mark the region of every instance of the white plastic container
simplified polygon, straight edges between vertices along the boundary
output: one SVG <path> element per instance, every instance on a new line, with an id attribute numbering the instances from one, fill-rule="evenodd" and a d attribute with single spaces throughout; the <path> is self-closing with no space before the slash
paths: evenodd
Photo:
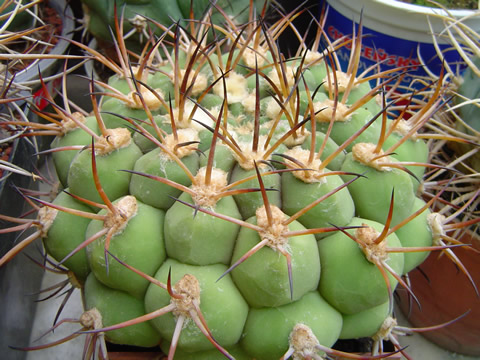
<path id="1" fill-rule="evenodd" d="M 364 38 L 362 47 L 361 70 L 382 60 L 381 69 L 390 69 L 396 67 L 408 67 L 409 74 L 404 81 L 404 85 L 408 85 L 414 77 L 427 75 L 423 67 L 425 66 L 435 74 L 439 74 L 441 67 L 441 62 L 433 45 L 433 36 L 435 36 L 442 49 L 446 61 L 455 68 L 455 64 L 461 64 L 462 60 L 457 52 L 452 49 L 447 38 L 439 35 L 445 30 L 446 22 L 438 15 L 448 15 L 445 11 L 441 9 L 409 4 L 394 0 L 327 0 L 327 13 L 325 31 L 331 40 L 337 39 L 343 36 L 353 34 L 353 20 L 357 25 L 362 16 Z M 466 10 L 450 10 L 449 15 L 458 19 L 476 31 L 480 33 L 480 11 Z M 339 53 L 343 66 L 348 60 L 349 48 L 343 47 Z"/>

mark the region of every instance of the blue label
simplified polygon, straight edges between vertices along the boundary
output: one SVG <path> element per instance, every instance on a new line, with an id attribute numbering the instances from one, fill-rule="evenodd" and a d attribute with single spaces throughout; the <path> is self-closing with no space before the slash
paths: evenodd
<path id="1" fill-rule="evenodd" d="M 361 73 L 371 66 L 380 62 L 380 71 L 391 70 L 397 68 L 401 68 L 397 73 L 407 71 L 407 75 L 403 78 L 402 86 L 409 86 L 414 79 L 420 77 L 429 77 L 424 67 L 425 66 L 436 75 L 440 74 L 442 66 L 442 62 L 439 58 L 433 44 L 415 42 L 387 35 L 365 27 L 361 30 L 363 31 L 362 50 L 358 73 Z M 346 36 L 351 36 L 352 32 L 352 20 L 342 15 L 329 5 L 324 29 L 330 40 L 333 41 Z M 457 51 L 451 49 L 451 45 L 445 44 L 440 46 L 444 54 L 445 60 L 454 68 L 463 61 Z M 336 51 L 343 70 L 345 71 L 348 65 L 351 46 L 344 46 Z M 420 57 L 424 62 L 424 66 L 419 59 L 418 53 L 420 53 Z M 414 87 L 418 88 L 423 86 L 419 83 Z M 355 23 L 356 31 L 358 30 L 358 23 Z"/>

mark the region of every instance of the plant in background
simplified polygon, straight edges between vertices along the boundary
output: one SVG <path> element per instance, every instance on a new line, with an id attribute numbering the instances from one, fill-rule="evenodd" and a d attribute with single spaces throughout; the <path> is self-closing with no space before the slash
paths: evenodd
<path id="1" fill-rule="evenodd" d="M 428 161 L 430 151 L 421 133 L 443 104 L 444 86 L 442 79 L 424 86 L 431 98 L 418 98 L 405 105 L 383 88 L 400 80 L 387 72 L 370 75 L 357 73 L 362 35 L 338 41 L 323 52 L 318 52 L 318 40 L 311 49 L 302 43 L 297 54 L 288 59 L 278 50 L 277 39 L 292 23 L 298 12 L 288 13 L 272 24 L 264 22 L 265 6 L 258 17 L 250 1 L 249 21 L 239 25 L 222 12 L 226 25 L 212 23 L 208 12 L 202 20 L 160 27 L 159 34 L 149 38 L 138 55 L 124 44 L 124 17 L 115 12 L 115 62 L 80 43 L 73 42 L 115 73 L 105 82 L 91 79 L 92 114 L 72 112 L 65 92 L 62 107 L 46 94 L 53 111 L 38 112 L 48 124 L 17 123 L 33 136 L 56 135 L 50 150 L 63 189 L 52 202 L 24 194 L 38 216 L 34 220 L 2 218 L 19 224 L 1 231 L 37 230 L 0 259 L 1 266 L 39 237 L 50 257 L 71 272 L 85 299 L 85 315 L 95 315 L 94 322 L 79 321 L 87 338 L 145 347 L 161 346 L 169 358 L 243 358 L 272 359 L 330 354 L 356 358 L 384 358 L 393 353 L 378 351 L 381 325 L 393 315 L 393 294 L 398 284 L 410 291 L 403 277 L 421 263 L 430 251 L 450 252 L 452 245 L 436 241 L 426 215 L 438 197 L 424 203 L 417 195 L 425 171 L 449 170 Z M 338 339 L 376 337 L 377 343 L 372 356 L 347 354 L 331 349 Z M 333 52 L 340 46 L 352 46 L 352 55 L 348 71 L 341 72 Z M 79 335 L 75 334 L 60 341 L 24 349 L 39 350 Z M 94 342 L 90 342 L 84 357 L 93 355 Z M 322 27 L 318 26 L 317 41 L 322 35 Z M 105 347 L 99 353 L 107 358 Z"/>
<path id="2" fill-rule="evenodd" d="M 436 117 L 426 124 L 425 133 L 437 136 L 430 141 L 430 161 L 443 167 L 429 171 L 424 178 L 422 193 L 424 199 L 439 197 L 437 204 L 433 208 L 433 213 L 429 215 L 431 223 L 435 227 L 434 238 L 443 242 L 471 244 L 471 247 L 451 251 L 447 256 L 460 260 L 464 266 L 451 267 L 441 259 L 431 256 L 416 270 L 410 274 L 410 283 L 421 305 L 421 310 L 406 297 L 400 296 L 399 306 L 412 324 L 416 326 L 427 326 L 435 322 L 443 322 L 470 309 L 470 313 L 444 329 L 439 329 L 424 334 L 426 338 L 445 349 L 467 355 L 479 356 L 480 350 L 474 335 L 471 339 L 469 334 L 478 334 L 479 328 L 474 320 L 478 317 L 478 264 L 480 264 L 478 234 L 480 193 L 479 182 L 480 177 L 479 146 L 480 142 L 478 117 L 479 95 L 478 89 L 479 62 L 478 34 L 467 24 L 473 24 L 480 15 L 479 11 L 472 11 L 470 15 L 464 18 L 454 18 L 449 11 L 447 16 L 439 16 L 445 27 L 432 34 L 439 58 L 445 58 L 438 44 L 439 40 L 447 41 L 451 47 L 445 51 L 456 51 L 460 56 L 460 63 L 450 63 L 444 61 L 445 75 L 443 82 L 447 88 L 445 95 L 445 104 Z M 462 302 L 452 306 L 452 295 L 462 291 Z M 464 273 L 468 268 L 469 276 L 455 276 Z M 452 169 L 456 173 L 454 177 L 445 168 Z M 438 78 L 430 74 L 434 80 Z"/>
<path id="3" fill-rule="evenodd" d="M 250 0 L 232 1 L 221 0 L 212 2 L 203 0 L 198 1 L 182 0 L 175 1 L 161 0 L 131 1 L 127 0 L 117 1 L 110 0 L 101 2 L 88 0 L 81 0 L 84 13 L 84 20 L 85 29 L 101 43 L 111 43 L 110 29 L 114 28 L 116 11 L 121 12 L 124 23 L 123 29 L 127 44 L 132 48 L 138 48 L 138 42 L 144 43 L 150 40 L 153 33 L 159 35 L 167 28 L 178 22 L 185 26 L 191 21 L 196 21 L 203 18 L 205 14 L 209 12 L 209 18 L 204 20 L 220 25 L 226 21 L 232 21 L 238 24 L 243 24 L 248 21 L 251 10 L 260 12 L 264 5 L 264 1 L 258 0 L 253 1 L 254 7 L 250 7 Z M 213 6 L 214 10 L 210 11 Z"/>
<path id="4" fill-rule="evenodd" d="M 454 182 L 450 205 L 442 210 L 446 213 L 454 213 L 463 214 L 463 221 L 475 219 L 476 210 L 480 200 L 478 196 L 478 180 L 480 169 L 480 123 L 479 119 L 480 111 L 480 90 L 479 85 L 480 70 L 479 66 L 480 52 L 478 45 L 478 34 L 460 20 L 444 16 L 445 28 L 441 34 L 434 34 L 434 40 L 438 37 L 446 38 L 451 42 L 452 46 L 460 55 L 465 64 L 445 64 L 449 89 L 445 96 L 451 96 L 451 101 L 447 102 L 447 107 L 438 122 L 434 122 L 430 125 L 433 130 L 443 134 L 443 141 L 438 142 L 435 146 L 437 150 L 432 160 L 438 163 L 458 170 L 461 174 Z M 443 180 L 444 171 L 431 173 L 428 181 L 435 183 Z M 471 17 L 479 17 L 480 13 L 472 13 Z M 442 149 L 446 147 L 452 149 L 455 153 Z M 442 53 L 438 49 L 438 55 L 442 58 Z M 466 211 L 458 212 L 458 207 Z"/>
<path id="5" fill-rule="evenodd" d="M 462 157 L 465 162 L 471 166 L 477 172 L 479 171 L 478 148 L 480 129 L 480 122 L 478 117 L 479 111 L 479 90 L 478 81 L 480 74 L 479 64 L 480 52 L 478 45 L 479 35 L 474 31 L 460 19 L 452 18 L 448 16 L 441 16 L 445 24 L 445 28 L 440 34 L 433 34 L 434 42 L 439 38 L 443 38 L 448 40 L 453 48 L 460 54 L 463 64 L 451 64 L 445 63 L 445 67 L 447 74 L 447 78 L 450 85 L 450 95 L 454 98 L 444 118 L 451 135 L 463 138 L 464 141 L 451 144 Z M 479 12 L 471 14 L 469 18 L 474 18 L 480 16 Z M 437 47 L 438 57 L 443 58 L 441 50 Z"/>

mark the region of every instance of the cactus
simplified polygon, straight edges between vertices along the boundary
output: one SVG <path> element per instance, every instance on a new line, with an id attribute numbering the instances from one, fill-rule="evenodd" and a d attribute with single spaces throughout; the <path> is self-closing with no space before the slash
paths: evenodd
<path id="1" fill-rule="evenodd" d="M 23 31 L 33 26 L 35 22 L 35 17 L 34 13 L 37 13 L 36 7 L 40 1 L 31 1 L 22 3 L 21 1 L 15 2 L 12 0 L 8 0 L 3 2 L 0 6 L 0 25 L 1 27 L 13 32 Z"/>
<path id="2" fill-rule="evenodd" d="M 190 18 L 194 20 L 202 18 L 211 5 L 209 1 L 203 0 L 198 1 L 182 0 L 175 1 L 167 0 L 153 0 L 131 1 L 127 0 L 117 1 L 110 0 L 101 2 L 89 0 L 81 0 L 84 13 L 84 20 L 86 29 L 99 40 L 108 42 L 112 40 L 110 29 L 114 27 L 116 12 L 120 9 L 125 20 L 123 24 L 126 38 L 132 37 L 133 41 L 129 41 L 130 46 L 134 46 L 137 41 L 144 42 L 149 40 L 151 30 L 161 35 L 162 31 L 178 21 L 185 26 Z M 229 1 L 221 0 L 213 2 L 218 9 L 210 13 L 208 21 L 218 24 L 227 21 L 234 21 L 238 24 L 243 24 L 249 19 L 249 1 Z M 264 1 L 255 0 L 255 10 L 260 12 L 264 4 Z M 225 14 L 229 15 L 226 20 Z"/>
<path id="3" fill-rule="evenodd" d="M 396 114 L 389 109 L 401 106 L 393 94 L 388 106 L 385 86 L 398 80 L 383 72 L 366 78 L 357 73 L 361 36 L 331 47 L 352 45 L 354 54 L 347 72 L 342 72 L 330 51 L 319 52 L 317 42 L 309 49 L 302 43 L 296 55 L 286 60 L 275 43 L 284 28 L 292 27 L 293 12 L 268 26 L 250 11 L 250 21 L 242 26 L 229 21 L 223 28 L 206 21 L 164 29 L 159 41 L 148 43 L 139 57 L 130 57 L 124 46 L 121 21 L 116 17 L 118 64 L 82 44 L 73 42 L 115 72 L 107 82 L 91 81 L 92 114 L 72 113 L 69 107 L 53 106 L 52 113 L 40 113 L 47 122 L 36 133 L 57 134 L 50 150 L 64 189 L 54 201 L 26 197 L 39 214 L 37 220 L 2 218 L 20 223 L 10 231 L 35 226 L 38 230 L 0 259 L 1 266 L 36 239 L 41 238 L 50 257 L 67 269 L 82 289 L 86 307 L 79 334 L 96 339 L 137 346 L 161 345 L 170 358 L 243 358 L 270 359 L 333 355 L 359 358 L 332 348 L 339 338 L 374 337 L 378 344 L 372 350 L 372 358 L 392 356 L 378 345 L 386 335 L 376 334 L 393 314 L 393 294 L 398 284 L 409 290 L 403 276 L 422 262 L 429 251 L 452 252 L 448 237 L 433 237 L 441 222 L 429 221 L 428 209 L 438 197 L 423 203 L 417 196 L 424 171 L 439 166 L 426 162 L 429 152 L 422 129 L 442 104 L 443 82 L 431 84 L 433 99 L 417 99 Z M 417 227 L 425 230 L 417 241 L 410 235 Z M 68 228 L 68 239 L 57 230 Z M 38 350 L 49 344 L 23 349 Z M 86 354 L 94 353 L 90 342 Z M 378 85 L 368 84 L 373 77 Z M 105 89 L 94 93 L 95 86 Z M 407 121 L 401 115 L 411 113 Z"/>

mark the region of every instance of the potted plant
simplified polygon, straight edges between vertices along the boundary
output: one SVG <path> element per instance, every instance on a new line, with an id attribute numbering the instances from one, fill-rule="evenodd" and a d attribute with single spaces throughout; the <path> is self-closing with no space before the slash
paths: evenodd
<path id="1" fill-rule="evenodd" d="M 179 21 L 185 27 L 188 23 L 190 18 L 199 20 L 211 7 L 210 2 L 202 0 L 193 2 L 189 0 L 168 1 L 164 0 L 150 0 L 138 2 L 126 0 L 118 1 L 106 1 L 100 2 L 88 0 L 82 0 L 83 16 L 82 21 L 87 32 L 93 36 L 100 48 L 110 52 L 110 58 L 114 54 L 112 38 L 110 29 L 114 27 L 115 17 L 115 12 L 122 13 L 123 19 L 123 30 L 126 43 L 130 49 L 141 50 L 139 44 L 143 44 L 150 39 L 152 32 L 159 36 L 168 28 Z M 241 1 L 231 2 L 222 0 L 215 2 L 214 9 L 210 13 L 209 21 L 216 23 L 231 21 L 241 24 L 249 19 L 249 1 Z M 260 13 L 265 2 L 261 0 L 254 0 L 254 8 L 256 12 Z"/>
<path id="2" fill-rule="evenodd" d="M 399 330 L 393 317 L 394 291 L 397 285 L 409 287 L 401 277 L 421 263 L 429 251 L 449 251 L 450 244 L 434 245 L 423 215 L 432 204 L 415 196 L 425 169 L 437 167 L 427 161 L 430 150 L 419 132 L 435 114 L 444 89 L 440 82 L 426 86 L 436 96 L 413 101 L 400 109 L 412 115 L 407 122 L 388 111 L 401 105 L 375 96 L 385 86 L 399 79 L 378 74 L 379 85 L 371 88 L 368 76 L 357 71 L 362 37 L 354 38 L 355 51 L 348 70 L 342 73 L 330 53 L 317 51 L 323 28 L 319 27 L 312 47 L 302 42 L 297 52 L 288 58 L 279 51 L 275 40 L 299 13 L 292 11 L 268 26 L 251 11 L 250 21 L 240 25 L 228 21 L 224 28 L 204 20 L 168 28 L 160 38 L 153 37 L 139 55 L 124 45 L 122 17 L 115 19 L 115 38 L 119 51 L 115 62 L 82 43 L 75 43 L 114 72 L 106 82 L 91 80 L 92 114 L 76 113 L 67 101 L 39 114 L 47 123 L 43 128 L 57 135 L 49 151 L 64 189 L 53 201 L 28 197 L 34 213 L 34 234 L 0 259 L 1 266 L 15 258 L 16 253 L 40 238 L 54 265 L 68 268 L 69 280 L 82 288 L 86 312 L 75 321 L 79 330 L 64 339 L 86 336 L 85 356 L 95 355 L 95 344 L 100 344 L 100 356 L 107 357 L 105 341 L 163 350 L 171 358 L 290 358 L 328 355 L 357 358 L 358 349 L 349 352 L 333 348 L 339 339 L 369 338 L 370 348 L 360 350 L 362 357 L 399 357 L 402 350 L 394 335 Z M 422 231 L 422 243 L 410 243 L 411 234 Z M 39 350 L 50 344 L 33 345 L 22 349 Z M 398 349 L 384 349 L 386 338 Z M 19 218 L 19 226 L 26 229 L 29 225 Z M 37 129 L 29 123 L 26 130 Z M 336 47 L 348 45 L 337 41 Z"/>

